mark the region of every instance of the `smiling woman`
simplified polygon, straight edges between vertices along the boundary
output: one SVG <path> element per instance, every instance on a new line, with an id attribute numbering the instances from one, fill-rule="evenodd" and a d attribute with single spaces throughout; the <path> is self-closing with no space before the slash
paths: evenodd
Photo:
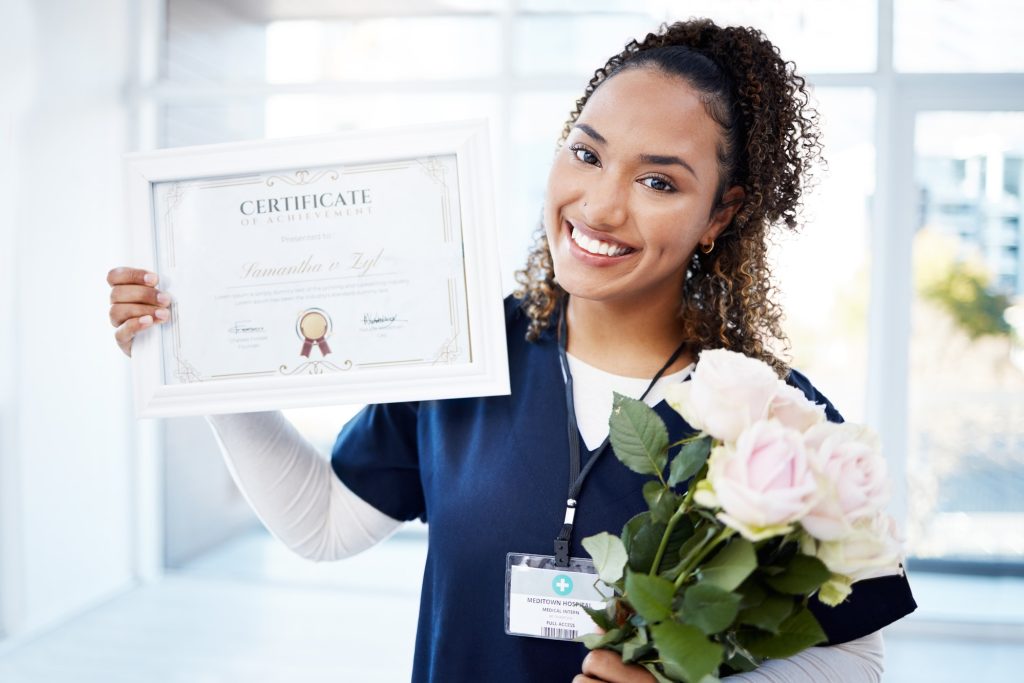
<path id="1" fill-rule="evenodd" d="M 597 70 L 565 126 L 549 180 L 544 222 L 526 268 L 518 274 L 531 323 L 530 336 L 538 335 L 575 282 L 585 286 L 575 297 L 617 299 L 629 293 L 657 303 L 661 314 L 677 318 L 681 337 L 727 347 L 764 360 L 783 373 L 785 365 L 768 350 L 772 342 L 786 343 L 767 254 L 769 232 L 779 226 L 795 229 L 801 188 L 819 154 L 817 112 L 809 107 L 804 82 L 764 36 L 751 28 L 719 28 L 709 21 L 678 22 L 629 45 Z M 615 260 L 592 258 L 592 241 L 602 241 L 634 249 Z M 586 289 L 586 268 L 614 264 L 607 280 Z"/>
<path id="2" fill-rule="evenodd" d="M 596 72 L 567 122 L 548 179 L 543 226 L 520 279 L 523 289 L 505 302 L 511 395 L 369 405 L 339 432 L 328 464 L 278 412 L 210 417 L 234 478 L 273 535 L 304 556 L 314 560 L 341 559 L 382 540 L 403 521 L 430 520 L 429 549 L 423 577 L 413 681 L 654 681 L 659 664 L 611 651 L 585 652 L 574 621 L 561 611 L 553 623 L 521 607 L 529 601 L 546 605 L 589 581 L 568 568 L 587 556 L 580 539 L 621 527 L 648 506 L 640 490 L 645 481 L 608 454 L 608 417 L 613 391 L 643 400 L 664 418 L 671 442 L 696 433 L 663 399 L 669 386 L 685 380 L 701 350 L 722 347 L 761 359 L 837 423 L 843 418 L 809 380 L 771 352 L 774 343 L 785 342 L 766 253 L 772 229 L 795 228 L 802 184 L 818 152 L 818 133 L 802 80 L 761 32 L 697 20 L 673 24 L 629 44 Z M 832 609 L 810 601 L 832 647 L 815 648 L 740 676 L 743 681 L 876 681 L 881 671 L 880 629 L 915 609 L 905 577 L 886 577 L 857 583 L 849 602 Z M 155 274 L 116 268 L 110 275 L 116 337 L 127 352 L 134 334 L 154 324 L 167 302 L 157 299 Z M 512 557 L 525 574 L 532 585 L 513 591 Z M 526 626 L 511 627 L 513 612 L 530 617 Z"/>

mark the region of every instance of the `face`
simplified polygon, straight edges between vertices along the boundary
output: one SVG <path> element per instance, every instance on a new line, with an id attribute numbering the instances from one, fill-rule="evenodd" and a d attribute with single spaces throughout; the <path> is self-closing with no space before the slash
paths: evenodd
<path id="1" fill-rule="evenodd" d="M 688 263 L 699 242 L 709 243 L 728 224 L 734 210 L 712 211 L 719 180 L 717 154 L 720 137 L 719 126 L 708 116 L 696 92 L 684 81 L 649 68 L 624 71 L 602 84 L 590 98 L 552 166 L 547 187 L 544 222 L 558 283 L 574 297 L 604 301 L 651 302 L 651 297 L 673 297 L 678 302 Z"/>

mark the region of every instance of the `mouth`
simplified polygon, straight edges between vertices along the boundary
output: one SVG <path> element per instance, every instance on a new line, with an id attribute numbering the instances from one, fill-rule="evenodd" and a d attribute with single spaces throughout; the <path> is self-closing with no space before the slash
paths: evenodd
<path id="1" fill-rule="evenodd" d="M 636 252 L 637 249 L 613 240 L 604 239 L 597 237 L 594 231 L 579 227 L 566 219 L 565 224 L 572 242 L 583 251 L 590 255 L 611 258 L 623 257 Z"/>

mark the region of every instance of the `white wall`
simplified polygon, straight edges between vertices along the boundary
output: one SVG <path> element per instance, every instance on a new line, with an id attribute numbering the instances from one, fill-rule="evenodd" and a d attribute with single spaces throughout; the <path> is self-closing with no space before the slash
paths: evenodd
<path id="1" fill-rule="evenodd" d="M 132 584 L 134 570 L 132 482 L 134 423 L 129 417 L 128 364 L 115 346 L 106 316 L 109 290 L 104 280 L 109 265 L 124 261 L 127 242 L 122 213 L 121 155 L 127 148 L 130 129 L 124 91 L 130 48 L 131 0 L 5 0 L 0 5 L 0 130 L 4 145 L 0 152 L 0 634 L 21 635 L 44 628 Z"/>

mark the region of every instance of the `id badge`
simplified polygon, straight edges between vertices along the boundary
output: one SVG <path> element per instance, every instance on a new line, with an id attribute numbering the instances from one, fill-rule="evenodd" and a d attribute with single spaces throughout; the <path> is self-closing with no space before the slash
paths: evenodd
<path id="1" fill-rule="evenodd" d="M 510 635 L 526 636 L 558 640 L 573 640 L 582 635 L 597 632 L 598 627 L 581 606 L 602 609 L 606 606 L 606 600 L 594 586 L 598 577 L 593 562 L 588 558 L 570 558 L 569 567 L 558 567 L 553 556 L 532 555 L 509 553 L 507 557 L 505 597 L 505 632 Z"/>

